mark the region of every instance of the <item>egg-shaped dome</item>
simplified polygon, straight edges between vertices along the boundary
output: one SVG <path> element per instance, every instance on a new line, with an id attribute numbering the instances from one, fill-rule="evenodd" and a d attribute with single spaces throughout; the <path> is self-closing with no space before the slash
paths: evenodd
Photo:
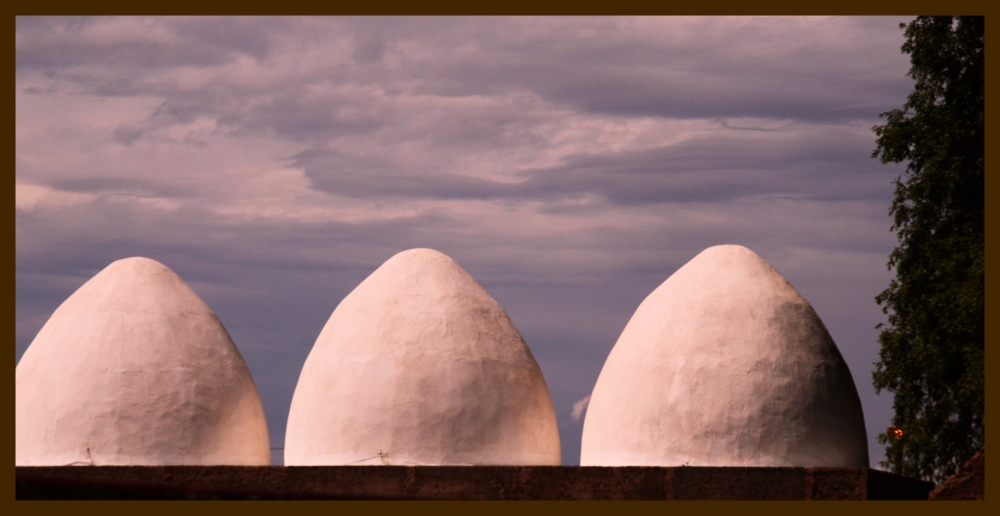
<path id="1" fill-rule="evenodd" d="M 355 288 L 334 310 L 307 358 L 294 393 L 286 428 L 285 465 L 434 465 L 515 464 L 559 465 L 561 460 L 559 436 L 553 404 L 541 370 L 507 314 L 468 273 L 449 257 L 431 249 L 413 249 L 393 256 Z"/>
<path id="2" fill-rule="evenodd" d="M 755 253 L 741 246 L 727 245 L 707 248 L 667 279 L 640 304 L 609 355 L 593 391 L 582 431 L 581 466 L 730 466 L 869 467 L 868 448 L 861 404 L 850 372 L 829 333 L 811 306 L 781 275 Z"/>
<path id="3" fill-rule="evenodd" d="M 43 326 L 16 366 L 16 466 L 89 464 L 102 465 L 149 465 L 206 464 L 269 465 L 270 461 L 268 434 L 262 404 L 247 366 L 217 316 L 172 270 L 148 258 L 129 258 L 113 262 L 66 299 Z"/>

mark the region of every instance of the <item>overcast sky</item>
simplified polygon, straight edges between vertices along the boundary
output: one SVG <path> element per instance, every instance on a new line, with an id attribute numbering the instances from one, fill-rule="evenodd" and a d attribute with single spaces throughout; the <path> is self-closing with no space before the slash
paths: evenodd
<path id="1" fill-rule="evenodd" d="M 61 301 L 112 261 L 129 256 L 150 256 L 176 271 L 218 314 L 250 367 L 264 403 L 273 447 L 283 446 L 286 417 L 300 369 L 319 332 L 338 303 L 371 272 L 398 251 L 430 247 L 453 257 L 506 309 L 544 371 L 557 410 L 565 464 L 578 464 L 585 401 L 612 346 L 639 303 L 683 264 L 712 244 L 742 244 L 759 254 L 789 280 L 818 311 L 849 365 L 864 406 L 873 467 L 884 453 L 874 437 L 890 424 L 892 394 L 875 395 L 870 378 L 878 353 L 876 324 L 886 319 L 873 299 L 892 279 L 886 261 L 896 242 L 887 211 L 901 166 L 885 166 L 870 157 L 879 113 L 901 106 L 912 86 L 898 18 L 603 18 L 41 18 L 16 20 L 16 360 Z"/>

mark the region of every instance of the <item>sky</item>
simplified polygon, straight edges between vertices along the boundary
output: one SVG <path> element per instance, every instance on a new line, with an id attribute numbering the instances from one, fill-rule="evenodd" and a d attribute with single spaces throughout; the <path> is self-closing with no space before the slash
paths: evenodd
<path id="1" fill-rule="evenodd" d="M 870 377 L 879 356 L 876 325 L 886 319 L 875 299 L 894 276 L 885 264 L 896 242 L 888 210 L 902 165 L 883 165 L 872 158 L 878 114 L 901 106 L 912 87 L 899 17 L 606 17 L 88 18 L 20 17 L 16 19 L 16 361 L 57 306 L 110 262 L 133 255 L 154 258 L 174 270 L 218 314 L 250 368 L 264 404 L 275 463 L 280 463 L 288 410 L 299 372 L 317 336 L 338 303 L 378 266 L 398 252 L 417 247 L 435 248 L 456 260 L 505 308 L 541 367 L 555 403 L 565 465 L 578 464 L 586 402 L 614 342 L 641 301 L 687 261 L 714 244 L 747 246 L 775 267 L 816 309 L 849 365 L 865 411 L 871 465 L 876 468 L 885 448 L 874 439 L 891 423 L 892 393 L 875 394 Z"/>

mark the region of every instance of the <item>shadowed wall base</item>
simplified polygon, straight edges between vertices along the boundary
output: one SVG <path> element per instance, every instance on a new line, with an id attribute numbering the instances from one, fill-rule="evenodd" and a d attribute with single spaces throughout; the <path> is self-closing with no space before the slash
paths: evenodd
<path id="1" fill-rule="evenodd" d="M 740 500 L 761 499 L 782 500 L 825 499 L 927 499 L 933 484 L 868 468 L 645 467 L 508 466 L 322 466 L 314 467 L 250 466 L 83 466 L 75 467 L 16 467 L 16 499 L 329 499 L 546 500 L 690 500 L 713 499 Z"/>

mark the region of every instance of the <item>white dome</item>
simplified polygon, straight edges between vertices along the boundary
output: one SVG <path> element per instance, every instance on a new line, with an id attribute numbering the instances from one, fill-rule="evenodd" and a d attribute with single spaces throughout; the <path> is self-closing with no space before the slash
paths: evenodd
<path id="1" fill-rule="evenodd" d="M 467 272 L 449 257 L 431 249 L 414 249 L 394 255 L 340 302 L 319 336 L 304 365 L 291 404 L 285 440 L 285 465 L 467 464 L 558 465 L 561 461 L 559 436 L 553 404 L 540 368 L 506 313 Z"/>
<path id="2" fill-rule="evenodd" d="M 764 260 L 745 247 L 730 245 L 708 248 L 678 270 L 641 303 L 609 355 L 593 391 L 582 433 L 581 466 L 742 466 L 869 467 L 867 441 L 860 400 L 848 368 L 823 323 L 806 300 Z"/>
<path id="3" fill-rule="evenodd" d="M 146 258 L 129 258 L 113 262 L 64 301 L 44 325 L 16 367 L 16 466 L 31 466 L 80 464 L 119 465 L 217 464 L 270 465 L 269 441 L 262 404 L 247 366 L 217 316 L 176 274 L 160 263 Z"/>

